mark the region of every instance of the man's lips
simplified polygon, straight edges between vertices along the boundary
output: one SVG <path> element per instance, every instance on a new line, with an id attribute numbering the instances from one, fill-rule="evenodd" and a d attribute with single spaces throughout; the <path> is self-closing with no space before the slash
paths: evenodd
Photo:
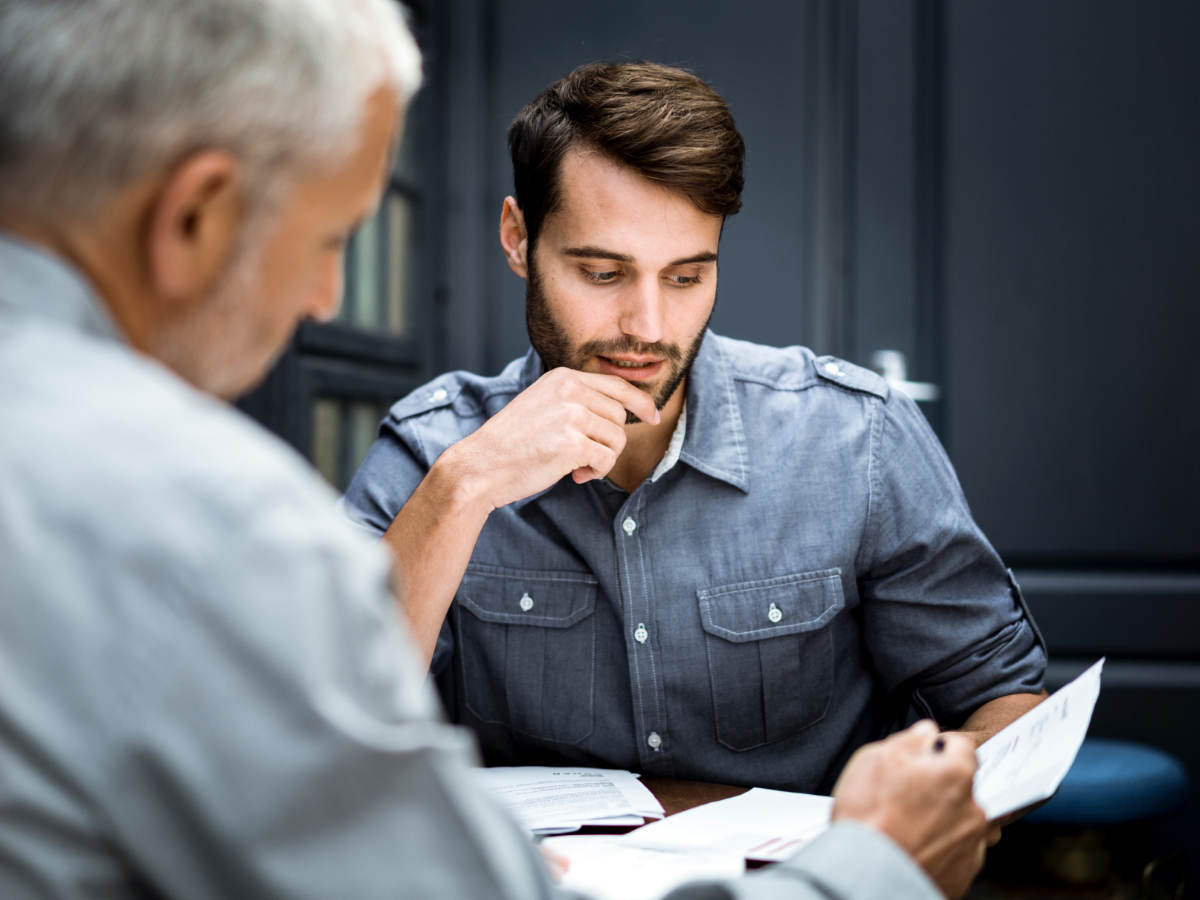
<path id="1" fill-rule="evenodd" d="M 645 378 L 657 374 L 663 363 L 662 358 L 646 357 L 614 356 L 596 356 L 598 361 L 604 372 L 627 378 Z"/>

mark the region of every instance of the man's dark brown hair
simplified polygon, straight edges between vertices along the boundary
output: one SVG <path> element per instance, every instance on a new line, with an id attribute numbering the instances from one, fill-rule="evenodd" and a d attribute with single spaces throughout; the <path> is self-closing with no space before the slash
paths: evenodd
<path id="1" fill-rule="evenodd" d="M 632 168 L 651 181 L 687 195 L 701 211 L 726 217 L 740 210 L 743 184 L 744 143 L 723 100 L 708 84 L 686 70 L 645 62 L 593 63 L 579 67 L 543 91 L 520 111 L 508 129 L 508 141 L 513 164 L 516 200 L 523 213 L 531 252 L 546 216 L 557 207 L 559 174 L 564 154 L 574 145 L 589 146 Z"/>

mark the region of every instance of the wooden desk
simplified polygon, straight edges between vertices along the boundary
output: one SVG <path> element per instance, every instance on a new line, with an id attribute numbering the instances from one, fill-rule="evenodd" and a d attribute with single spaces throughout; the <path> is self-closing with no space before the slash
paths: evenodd
<path id="1" fill-rule="evenodd" d="M 746 787 L 669 778 L 642 777 L 642 782 L 661 803 L 667 816 L 707 803 L 725 799 L 744 793 L 750 789 Z"/>

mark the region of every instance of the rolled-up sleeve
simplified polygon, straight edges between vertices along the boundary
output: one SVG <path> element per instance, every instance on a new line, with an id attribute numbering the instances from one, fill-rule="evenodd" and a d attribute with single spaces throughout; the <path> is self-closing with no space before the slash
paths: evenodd
<path id="1" fill-rule="evenodd" d="M 1005 695 L 1041 691 L 1046 663 L 1045 647 L 1008 571 L 973 519 L 949 460 L 923 415 L 908 397 L 895 392 L 878 407 L 872 427 L 868 516 L 859 566 L 864 634 L 876 668 L 889 691 L 910 690 L 918 703 L 945 727 L 957 727 L 984 703 Z"/>
<path id="2" fill-rule="evenodd" d="M 385 420 L 379 435 L 349 485 L 340 503 L 342 510 L 353 522 L 377 535 L 382 535 L 425 476 L 428 467 L 401 437 L 399 426 Z"/>

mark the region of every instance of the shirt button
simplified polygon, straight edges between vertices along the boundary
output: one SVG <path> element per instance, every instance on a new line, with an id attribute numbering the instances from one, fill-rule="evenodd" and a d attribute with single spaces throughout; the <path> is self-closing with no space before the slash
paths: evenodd
<path id="1" fill-rule="evenodd" d="M 636 521 L 631 517 L 626 517 L 622 523 L 622 528 L 627 535 L 632 535 L 637 527 Z"/>
<path id="2" fill-rule="evenodd" d="M 520 610 L 527 612 L 533 608 L 534 602 L 528 593 L 524 593 L 519 601 Z"/>
<path id="3" fill-rule="evenodd" d="M 839 375 L 843 374 L 840 369 L 837 363 L 833 362 L 827 362 L 823 367 L 825 372 L 832 375 Z"/>
<path id="4" fill-rule="evenodd" d="M 635 640 L 640 643 L 644 643 L 648 637 L 648 632 L 643 623 L 639 623 L 636 628 L 634 635 Z"/>
<path id="5" fill-rule="evenodd" d="M 776 604 L 772 603 L 769 608 L 768 613 L 768 619 L 773 623 L 777 623 L 782 620 L 783 614 Z"/>
<path id="6" fill-rule="evenodd" d="M 428 398 L 430 402 L 440 402 L 446 399 L 448 395 L 446 390 L 442 388 L 438 388 L 431 393 Z"/>
<path id="7" fill-rule="evenodd" d="M 651 731 L 647 738 L 647 743 L 650 748 L 657 751 L 662 746 L 662 739 L 657 732 Z"/>

